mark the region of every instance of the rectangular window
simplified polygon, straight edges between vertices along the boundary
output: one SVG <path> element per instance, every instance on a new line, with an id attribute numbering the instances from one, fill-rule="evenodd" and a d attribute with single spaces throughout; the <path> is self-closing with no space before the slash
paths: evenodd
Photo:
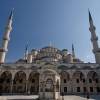
<path id="1" fill-rule="evenodd" d="M 92 83 L 92 79 L 89 79 L 89 83 Z"/>
<path id="2" fill-rule="evenodd" d="M 67 92 L 67 87 L 64 87 L 64 92 Z"/>
<path id="3" fill-rule="evenodd" d="M 100 87 L 96 87 L 97 92 L 100 92 Z"/>
<path id="4" fill-rule="evenodd" d="M 77 92 L 80 92 L 80 87 L 77 87 Z"/>
<path id="5" fill-rule="evenodd" d="M 86 87 L 83 87 L 84 94 L 86 91 Z"/>
<path id="6" fill-rule="evenodd" d="M 64 83 L 67 83 L 66 79 L 64 79 Z"/>
<path id="7" fill-rule="evenodd" d="M 32 83 L 36 82 L 35 81 L 35 79 L 32 79 Z"/>
<path id="8" fill-rule="evenodd" d="M 94 82 L 99 83 L 99 80 L 97 79 L 94 80 L 96 81 Z"/>
<path id="9" fill-rule="evenodd" d="M 2 86 L 0 86 L 0 91 L 1 89 L 0 94 L 2 90 Z"/>
<path id="10" fill-rule="evenodd" d="M 79 79 L 76 79 L 76 82 L 79 83 Z"/>
<path id="11" fill-rule="evenodd" d="M 93 87 L 90 87 L 90 92 L 93 92 Z"/>
<path id="12" fill-rule="evenodd" d="M 85 83 L 85 79 L 83 79 L 83 83 Z"/>

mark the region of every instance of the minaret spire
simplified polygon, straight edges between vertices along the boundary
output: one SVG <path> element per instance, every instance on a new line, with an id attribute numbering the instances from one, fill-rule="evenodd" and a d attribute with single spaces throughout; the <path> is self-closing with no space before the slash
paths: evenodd
<path id="1" fill-rule="evenodd" d="M 88 8 L 89 18 L 89 22 L 93 21 L 92 18 L 91 14 Z"/>
<path id="2" fill-rule="evenodd" d="M 91 33 L 91 40 L 93 47 L 93 52 L 95 56 L 96 63 L 99 63 L 100 65 L 100 55 L 99 51 L 100 49 L 98 45 L 98 38 L 95 31 L 96 29 L 93 23 L 93 21 L 90 11 L 88 9 L 89 17 L 89 22 L 90 26 L 89 29 Z"/>
<path id="3" fill-rule="evenodd" d="M 25 53 L 24 58 L 27 62 L 28 52 L 28 42 L 25 47 Z"/>
<path id="4" fill-rule="evenodd" d="M 50 48 L 52 46 L 52 42 L 50 40 L 49 44 Z"/>
<path id="5" fill-rule="evenodd" d="M 8 43 L 10 39 L 9 35 L 10 37 L 10 33 L 12 30 L 12 24 L 13 14 L 13 10 L 14 10 L 13 8 L 9 16 L 6 28 L 5 29 L 5 30 L 2 43 L 2 48 L 0 50 L 0 63 L 4 63 L 5 61 L 5 57 L 8 50 L 7 47 L 8 49 Z"/>
<path id="6" fill-rule="evenodd" d="M 72 43 L 72 55 L 74 59 L 75 57 L 74 45 Z"/>
<path id="7" fill-rule="evenodd" d="M 13 19 L 13 15 L 14 7 L 11 11 L 10 15 L 9 16 L 9 20 L 12 20 Z"/>

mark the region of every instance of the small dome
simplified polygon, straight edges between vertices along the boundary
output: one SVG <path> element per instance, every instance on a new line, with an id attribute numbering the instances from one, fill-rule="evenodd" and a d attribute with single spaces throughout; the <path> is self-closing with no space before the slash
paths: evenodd
<path id="1" fill-rule="evenodd" d="M 31 52 L 38 51 L 36 49 L 32 49 Z"/>
<path id="2" fill-rule="evenodd" d="M 67 49 L 63 49 L 62 51 L 69 51 Z"/>

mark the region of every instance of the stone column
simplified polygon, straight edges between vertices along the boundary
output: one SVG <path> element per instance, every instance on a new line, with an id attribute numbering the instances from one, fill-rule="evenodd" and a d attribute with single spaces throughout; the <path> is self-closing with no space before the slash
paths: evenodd
<path id="1" fill-rule="evenodd" d="M 26 80 L 26 89 L 25 87 L 26 91 L 26 94 L 28 94 L 27 91 L 28 93 L 27 89 L 28 90 L 27 84 L 28 86 L 28 80 Z"/>
<path id="2" fill-rule="evenodd" d="M 12 74 L 11 85 L 11 94 L 13 94 L 13 84 L 14 76 L 15 76 L 13 72 Z"/>
<path id="3" fill-rule="evenodd" d="M 73 72 L 71 70 L 70 78 L 69 82 L 70 80 L 70 93 L 73 94 L 74 90 L 74 85 L 73 87 L 74 82 L 73 84 L 74 81 L 73 76 Z"/>
<path id="4" fill-rule="evenodd" d="M 53 99 L 55 99 L 55 91 L 56 93 L 55 83 L 53 83 L 53 92 L 54 96 Z"/>
<path id="5" fill-rule="evenodd" d="M 26 94 L 29 94 L 30 92 L 29 79 L 29 74 L 30 74 L 27 70 L 26 75 Z"/>
<path id="6" fill-rule="evenodd" d="M 11 93 L 13 93 L 13 78 L 11 81 Z"/>

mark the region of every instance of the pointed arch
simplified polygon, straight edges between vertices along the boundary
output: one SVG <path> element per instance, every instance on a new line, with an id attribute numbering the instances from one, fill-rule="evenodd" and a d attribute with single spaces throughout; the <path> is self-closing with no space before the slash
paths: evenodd
<path id="1" fill-rule="evenodd" d="M 15 75 L 13 82 L 13 92 L 16 93 L 22 93 L 22 94 L 26 92 L 26 73 L 22 71 L 18 71 Z"/>
<path id="2" fill-rule="evenodd" d="M 50 78 L 49 77 L 46 81 L 45 87 L 45 91 L 48 92 L 53 92 L 54 90 L 54 85 L 52 84 L 54 84 L 52 79 Z"/>
<path id="3" fill-rule="evenodd" d="M 72 78 L 74 79 L 79 78 L 81 80 L 86 77 L 85 76 L 83 73 L 84 72 L 79 71 L 75 71 L 77 72 L 74 72 Z"/>
<path id="4" fill-rule="evenodd" d="M 39 73 L 37 72 L 32 71 L 29 76 L 28 82 L 29 80 L 28 86 L 29 86 L 28 90 L 30 93 L 31 94 L 38 94 L 39 90 Z"/>
<path id="5" fill-rule="evenodd" d="M 0 92 L 5 93 L 10 93 L 11 91 L 11 87 L 12 75 L 10 71 L 4 71 L 0 76 Z"/>
<path id="6" fill-rule="evenodd" d="M 98 74 L 94 71 L 89 71 L 87 75 L 87 78 L 91 78 L 94 79 L 99 78 Z"/>
<path id="7" fill-rule="evenodd" d="M 66 79 L 68 82 L 70 80 L 70 76 L 68 72 L 64 71 L 63 70 L 60 74 L 61 80 L 64 79 Z"/>
<path id="8" fill-rule="evenodd" d="M 88 86 L 89 86 L 88 90 L 91 94 L 92 93 L 96 91 L 98 93 L 100 93 L 100 87 L 99 83 L 100 79 L 99 81 L 99 75 L 94 71 L 89 71 L 87 75 Z"/>

